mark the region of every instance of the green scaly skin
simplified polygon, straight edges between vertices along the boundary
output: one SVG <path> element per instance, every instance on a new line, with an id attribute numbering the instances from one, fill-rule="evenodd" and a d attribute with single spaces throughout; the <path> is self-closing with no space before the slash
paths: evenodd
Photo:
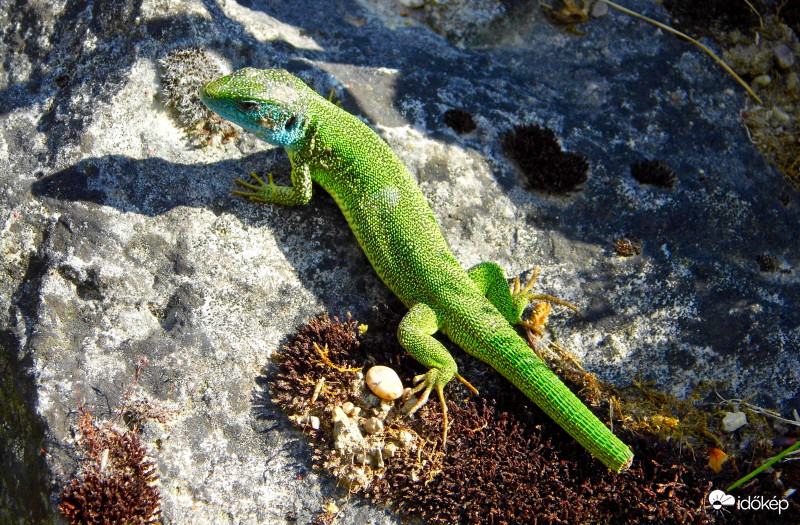
<path id="1" fill-rule="evenodd" d="M 201 91 L 201 98 L 209 108 L 266 141 L 286 148 L 292 165 L 292 186 L 281 186 L 255 178 L 256 184 L 236 181 L 248 190 L 234 193 L 256 200 L 279 205 L 302 205 L 310 201 L 313 180 L 331 194 L 340 207 L 366 255 L 382 280 L 410 309 L 398 327 L 398 339 L 406 350 L 429 369 L 415 390 L 423 392 L 413 410 L 425 403 L 430 392 L 436 390 L 444 410 L 445 441 L 447 424 L 443 387 L 455 377 L 461 379 L 452 356 L 432 335 L 440 330 L 460 347 L 498 370 L 601 462 L 616 472 L 629 468 L 633 454 L 548 368 L 514 329 L 531 297 L 525 289 L 512 295 L 502 269 L 494 263 L 482 263 L 466 272 L 453 256 L 420 189 L 390 147 L 363 122 L 326 100 L 287 71 L 246 68 L 207 84 Z"/>

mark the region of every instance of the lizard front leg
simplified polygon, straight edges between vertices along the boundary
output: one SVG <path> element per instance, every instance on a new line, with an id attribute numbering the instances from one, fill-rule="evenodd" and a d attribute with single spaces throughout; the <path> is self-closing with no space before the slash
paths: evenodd
<path id="1" fill-rule="evenodd" d="M 312 181 L 308 164 L 296 164 L 294 158 L 290 156 L 292 163 L 292 170 L 291 174 L 292 186 L 275 185 L 272 174 L 268 174 L 268 179 L 266 183 L 254 173 L 250 174 L 256 183 L 249 183 L 239 179 L 235 179 L 236 183 L 250 191 L 237 190 L 231 193 L 256 201 L 265 202 L 281 206 L 304 205 L 310 201 L 312 194 Z"/>

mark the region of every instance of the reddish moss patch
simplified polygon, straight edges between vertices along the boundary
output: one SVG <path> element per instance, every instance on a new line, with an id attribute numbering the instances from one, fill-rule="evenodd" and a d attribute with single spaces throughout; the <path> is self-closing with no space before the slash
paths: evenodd
<path id="1" fill-rule="evenodd" d="M 155 523 L 159 521 L 161 500 L 159 490 L 154 484 L 159 479 L 154 462 L 147 458 L 147 451 L 136 434 L 130 430 L 122 431 L 109 425 L 97 425 L 87 410 L 81 413 L 79 424 L 80 442 L 86 453 L 79 475 L 73 479 L 60 495 L 61 501 L 59 508 L 65 518 L 74 524 L 124 524 L 137 525 Z"/>
<path id="2" fill-rule="evenodd" d="M 329 362 L 343 369 L 359 367 L 355 358 L 364 354 L 356 354 L 360 344 L 357 329 L 357 322 L 349 319 L 342 323 L 336 318 L 332 319 L 326 314 L 312 320 L 306 325 L 284 346 L 283 351 L 275 357 L 279 362 L 279 372 L 272 385 L 272 390 L 278 403 L 290 414 L 299 414 L 306 410 L 308 401 L 313 398 L 318 385 L 322 382 L 322 386 L 316 396 L 320 405 L 324 403 L 343 403 L 353 398 L 352 387 L 355 381 L 354 373 L 350 371 L 341 371 L 325 362 L 318 350 L 327 348 Z"/>
<path id="3" fill-rule="evenodd" d="M 371 494 L 379 501 L 393 504 L 402 514 L 419 517 L 429 523 L 470 523 L 505 524 L 530 523 L 582 523 L 621 520 L 630 523 L 641 523 L 655 520 L 705 523 L 699 504 L 705 488 L 711 484 L 692 475 L 697 466 L 690 457 L 681 457 L 666 447 L 659 448 L 644 440 L 636 441 L 635 451 L 639 456 L 642 448 L 651 447 L 644 459 L 637 459 L 629 471 L 621 475 L 615 475 L 592 460 L 576 444 L 564 445 L 569 438 L 548 423 L 529 428 L 512 413 L 498 411 L 487 401 L 470 400 L 461 407 L 450 402 L 452 441 L 436 466 L 436 474 L 428 478 L 418 473 L 415 480 L 407 466 L 415 461 L 413 457 L 390 463 L 384 479 L 373 487 Z M 429 410 L 422 416 L 428 433 L 435 433 L 441 422 Z M 670 490 L 659 490 L 660 485 L 669 485 Z M 634 436 L 622 436 L 630 443 Z"/>
<path id="4" fill-rule="evenodd" d="M 617 254 L 622 257 L 631 257 L 642 254 L 643 244 L 640 238 L 626 236 L 616 238 L 614 242 L 614 247 Z"/>

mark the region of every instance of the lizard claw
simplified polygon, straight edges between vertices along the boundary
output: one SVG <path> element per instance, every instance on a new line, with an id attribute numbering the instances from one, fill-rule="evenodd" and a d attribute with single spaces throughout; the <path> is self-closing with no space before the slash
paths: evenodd
<path id="1" fill-rule="evenodd" d="M 431 368 L 425 374 L 419 375 L 414 378 L 414 382 L 419 383 L 408 392 L 409 396 L 421 391 L 422 393 L 414 405 L 408 410 L 408 414 L 411 415 L 428 401 L 429 396 L 433 389 L 436 389 L 440 402 L 442 410 L 443 428 L 442 447 L 446 448 L 447 435 L 449 423 L 446 403 L 443 391 L 443 386 L 449 382 L 449 378 L 442 380 L 441 371 L 435 368 Z"/>
<path id="2" fill-rule="evenodd" d="M 530 293 L 538 275 L 539 267 L 535 266 L 533 271 L 533 275 L 524 287 L 521 286 L 519 277 L 515 278 L 510 289 L 510 293 L 513 304 L 517 307 L 520 314 L 520 318 L 513 324 L 520 324 L 539 336 L 543 336 L 543 328 L 551 311 L 551 304 L 555 304 L 569 308 L 577 312 L 578 308 L 574 305 L 568 302 L 550 295 L 544 294 L 534 294 Z M 528 320 L 522 320 L 521 315 L 526 306 L 530 303 L 536 301 L 536 302 Z"/>
<path id="3" fill-rule="evenodd" d="M 268 201 L 268 197 L 272 192 L 272 188 L 277 186 L 274 182 L 272 173 L 268 174 L 268 182 L 266 183 L 252 171 L 249 175 L 254 179 L 257 184 L 253 184 L 240 179 L 234 179 L 235 183 L 252 191 L 233 191 L 232 194 L 258 201 Z"/>
<path id="4" fill-rule="evenodd" d="M 430 393 L 435 389 L 438 395 L 442 411 L 443 427 L 443 434 L 442 443 L 443 449 L 446 448 L 447 438 L 449 423 L 448 412 L 443 390 L 444 385 L 448 383 L 449 379 L 442 381 L 441 374 L 438 369 L 432 368 L 425 373 L 414 377 L 413 381 L 418 384 L 409 391 L 408 396 L 415 394 L 421 390 L 422 393 L 414 405 L 408 410 L 408 414 L 411 415 L 428 401 Z M 468 381 L 458 374 L 454 376 L 469 388 L 474 394 L 478 394 L 477 389 L 471 385 Z"/>
<path id="5" fill-rule="evenodd" d="M 424 405 L 428 400 L 430 394 L 434 388 L 443 392 L 443 386 L 447 381 L 437 381 L 439 373 L 438 369 L 431 368 L 424 374 L 418 375 L 414 377 L 413 382 L 418 384 L 415 387 L 411 388 L 407 395 L 409 397 L 421 391 L 423 391 L 414 405 L 406 412 L 411 415 Z"/>
<path id="6" fill-rule="evenodd" d="M 530 292 L 538 276 L 539 266 L 534 266 L 533 275 L 525 286 L 521 288 L 519 277 L 515 278 L 513 286 L 511 290 L 512 299 L 523 298 L 529 302 L 538 301 L 544 301 L 566 307 L 578 312 L 578 308 L 571 303 L 548 294 L 531 294 Z"/>

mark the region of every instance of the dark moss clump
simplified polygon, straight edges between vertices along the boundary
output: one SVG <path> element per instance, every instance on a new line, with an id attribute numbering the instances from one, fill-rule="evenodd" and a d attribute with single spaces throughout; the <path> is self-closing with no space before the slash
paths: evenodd
<path id="1" fill-rule="evenodd" d="M 635 450 L 634 464 L 624 474 L 613 474 L 594 459 L 507 382 L 482 363 L 472 360 L 460 366 L 481 391 L 481 398 L 467 395 L 460 385 L 448 385 L 446 392 L 451 423 L 446 451 L 441 448 L 441 413 L 438 403 L 432 401 L 420 409 L 418 419 L 399 418 L 386 426 L 404 425 L 420 438 L 420 448 L 401 449 L 380 468 L 372 470 L 373 479 L 364 493 L 379 503 L 390 505 L 404 516 L 420 518 L 428 523 L 467 524 L 568 523 L 676 523 L 711 524 L 719 522 L 706 503 L 710 490 L 724 488 L 754 467 L 732 457 L 721 474 L 713 474 L 701 449 L 669 443 L 650 432 L 617 427 L 616 433 Z M 405 381 L 421 370 L 399 346 L 393 333 L 402 313 L 383 307 L 365 335 L 349 317 L 344 323 L 324 315 L 310 322 L 285 346 L 273 391 L 284 406 L 294 406 L 298 399 L 311 399 L 323 376 L 325 385 L 318 393 L 322 404 L 354 399 L 352 367 L 377 362 L 395 367 Z M 621 396 L 576 366 L 553 366 L 566 377 L 565 382 L 590 402 Z M 302 428 L 314 437 L 313 460 L 320 469 L 331 469 L 324 450 L 335 447 L 324 427 L 315 432 L 306 425 Z M 774 519 L 774 523 L 796 523 L 800 507 L 792 501 L 790 509 Z M 741 494 L 781 495 L 781 489 L 750 484 Z M 726 517 L 728 523 L 755 523 L 758 515 L 736 511 Z M 782 467 L 783 479 L 794 479 L 800 468 L 791 464 Z M 316 518 L 314 523 L 329 523 L 335 513 L 327 511 Z"/>
<path id="2" fill-rule="evenodd" d="M 622 433 L 621 438 L 633 446 L 636 457 L 631 468 L 622 475 L 613 474 L 595 460 L 517 392 L 509 390 L 503 404 L 526 408 L 520 412 L 533 412 L 531 416 L 502 411 L 485 399 L 471 398 L 459 404 L 448 403 L 451 424 L 447 449 L 427 469 L 419 469 L 416 453 L 389 462 L 383 477 L 370 488 L 369 494 L 379 502 L 391 505 L 404 515 L 420 518 L 427 523 L 508 525 L 526 523 L 714 523 L 702 508 L 703 498 L 710 484 L 701 461 L 686 449 L 681 452 L 653 437 Z M 440 431 L 441 420 L 439 411 L 433 405 L 422 408 L 420 435 L 436 436 Z M 530 419 L 541 423 L 533 427 L 524 422 Z"/>
<path id="3" fill-rule="evenodd" d="M 764 273 L 771 273 L 778 272 L 782 270 L 782 264 L 781 259 L 773 255 L 767 254 L 760 254 L 756 257 L 756 261 L 759 266 L 759 270 Z"/>
<path id="4" fill-rule="evenodd" d="M 800 34 L 800 1 L 796 0 L 787 0 L 780 2 L 777 10 L 780 17 L 785 23 L 793 29 L 796 34 Z"/>
<path id="5" fill-rule="evenodd" d="M 558 193 L 566 193 L 577 190 L 579 185 L 585 182 L 588 178 L 589 163 L 585 157 L 576 153 L 564 152 L 556 139 L 555 132 L 551 129 L 533 124 L 529 125 L 517 126 L 512 130 L 507 131 L 502 140 L 503 145 L 509 157 L 516 161 L 522 171 L 528 178 L 533 188 Z"/>
<path id="6" fill-rule="evenodd" d="M 642 254 L 643 244 L 640 238 L 625 236 L 615 239 L 614 244 L 615 250 L 618 255 L 622 257 L 630 257 Z"/>
<path id="7" fill-rule="evenodd" d="M 662 161 L 654 160 L 647 160 L 631 164 L 631 176 L 642 184 L 648 184 L 664 188 L 673 188 L 677 180 L 677 174 L 667 164 Z"/>
<path id="8" fill-rule="evenodd" d="M 719 0 L 664 0 L 663 5 L 670 15 L 671 21 L 676 28 L 693 36 L 711 36 L 716 32 L 737 29 L 744 31 L 759 25 L 759 18 L 757 13 L 743 1 Z M 765 13 L 765 7 L 761 0 L 750 0 L 750 4 L 760 13 Z"/>
<path id="9" fill-rule="evenodd" d="M 158 62 L 161 84 L 161 91 L 165 104 L 175 110 L 175 114 L 189 136 L 198 145 L 205 145 L 217 140 L 225 141 L 238 135 L 238 128 L 215 114 L 202 103 L 199 96 L 199 89 L 209 82 L 223 76 L 222 70 L 209 54 L 200 48 L 193 47 L 172 51 Z"/>
<path id="10" fill-rule="evenodd" d="M 449 109 L 444 114 L 444 123 L 460 134 L 464 134 L 469 133 L 476 129 L 477 125 L 472 115 L 466 111 L 458 109 Z"/>
<path id="11" fill-rule="evenodd" d="M 82 463 L 80 474 L 70 482 L 60 495 L 59 509 L 67 520 L 74 524 L 102 524 L 121 523 L 136 525 L 156 523 L 159 519 L 161 502 L 160 493 L 155 484 L 159 477 L 154 462 L 146 457 L 147 452 L 137 435 L 131 430 L 121 431 L 109 425 L 98 426 L 87 411 L 82 411 L 79 423 L 81 442 L 87 456 Z"/>
<path id="12" fill-rule="evenodd" d="M 343 323 L 336 318 L 332 320 L 326 313 L 301 327 L 300 331 L 285 345 L 282 352 L 275 357 L 279 362 L 279 371 L 271 387 L 276 399 L 289 414 L 305 412 L 307 400 L 317 397 L 314 393 L 320 381 L 329 384 L 337 384 L 346 388 L 332 390 L 326 387 L 323 397 L 327 403 L 348 401 L 350 397 L 350 388 L 354 382 L 353 371 L 358 365 L 353 357 L 359 346 L 357 323 L 348 319 Z"/>

